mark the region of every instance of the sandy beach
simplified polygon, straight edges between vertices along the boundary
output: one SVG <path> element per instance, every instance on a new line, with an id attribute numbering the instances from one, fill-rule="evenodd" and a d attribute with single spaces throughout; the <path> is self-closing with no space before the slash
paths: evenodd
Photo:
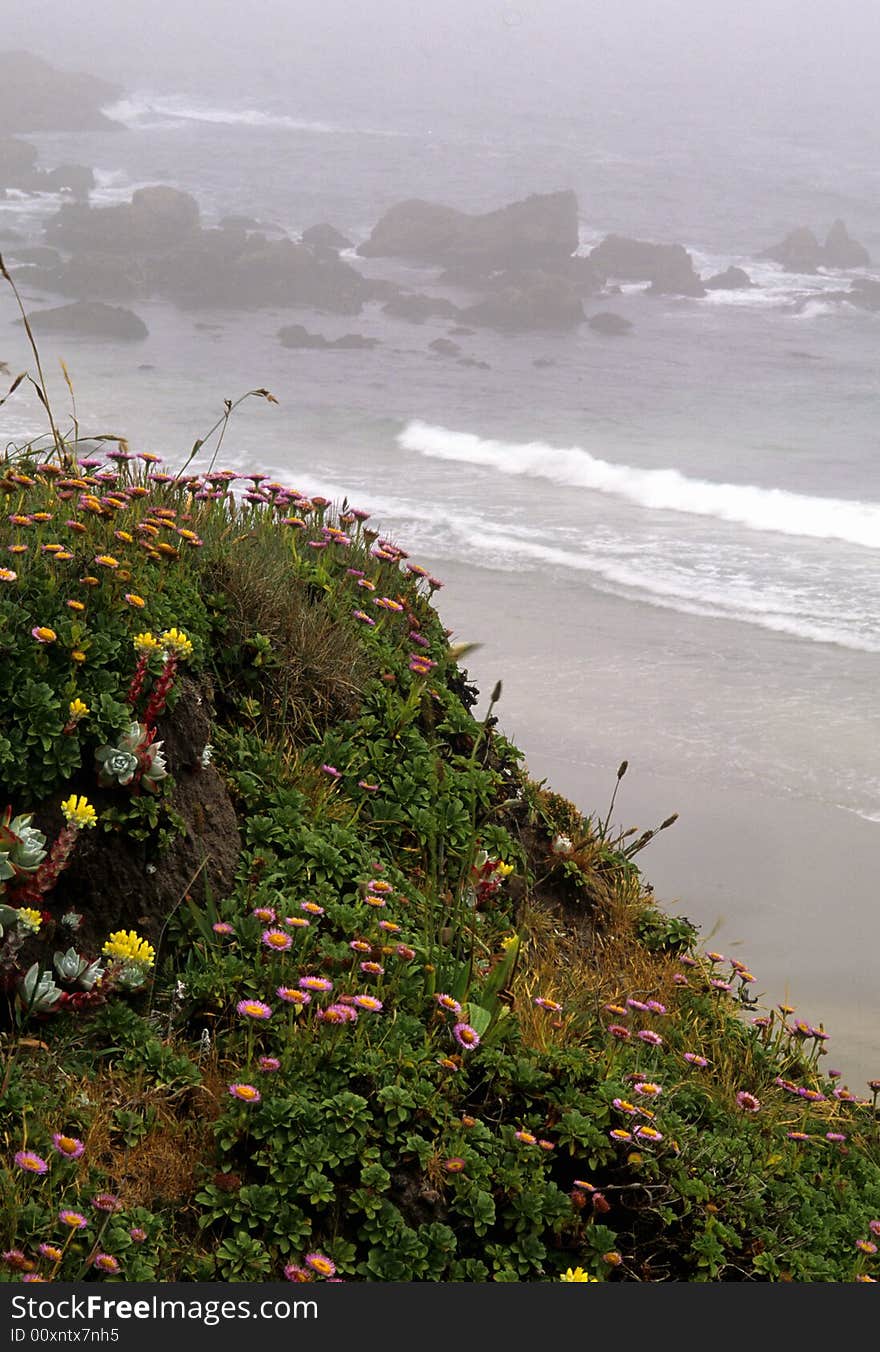
<path id="1" fill-rule="evenodd" d="M 446 583 L 438 602 L 456 640 L 483 644 L 464 662 L 481 691 L 481 711 L 496 680 L 504 681 L 498 713 L 502 730 L 525 752 L 530 773 L 574 800 L 585 814 L 606 812 L 620 761 L 629 760 L 612 819 L 621 829 L 654 827 L 675 811 L 680 819 L 639 854 L 638 862 L 664 908 L 698 923 L 706 945 L 745 960 L 757 978 L 755 990 L 763 1002 L 794 1004 L 800 1016 L 831 1031 L 826 1064 L 840 1069 L 855 1090 L 880 1072 L 880 1034 L 876 1019 L 876 955 L 880 946 L 876 877 L 880 848 L 880 824 L 820 798 L 823 771 L 829 783 L 840 771 L 828 758 L 834 737 L 817 727 L 815 778 L 777 782 L 780 747 L 795 735 L 805 706 L 795 687 L 787 696 L 770 689 L 752 691 L 752 714 L 729 707 L 725 688 L 707 688 L 700 675 L 700 650 L 711 648 L 716 671 L 720 648 L 778 641 L 738 625 L 639 606 L 559 581 L 556 606 L 548 611 L 527 576 L 459 568 L 444 560 L 432 564 Z M 810 650 L 811 678 L 800 683 L 822 694 L 821 652 Z M 837 739 L 856 734 L 844 718 Z M 813 728 L 801 724 L 800 737 L 809 743 Z"/>

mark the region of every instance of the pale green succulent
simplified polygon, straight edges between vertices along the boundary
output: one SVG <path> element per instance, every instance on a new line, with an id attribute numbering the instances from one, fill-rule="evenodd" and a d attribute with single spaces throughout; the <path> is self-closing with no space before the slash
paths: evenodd
<path id="1" fill-rule="evenodd" d="M 19 991 L 19 998 L 26 1012 L 31 1014 L 48 1012 L 55 1008 L 62 996 L 62 991 L 56 986 L 51 973 L 47 971 L 40 971 L 39 963 L 35 962 L 28 970 L 23 979 Z"/>
<path id="2" fill-rule="evenodd" d="M 23 814 L 12 818 L 8 807 L 0 823 L 0 885 L 20 874 L 35 873 L 46 856 L 46 836 L 31 824 L 33 814 Z"/>
<path id="3" fill-rule="evenodd" d="M 75 948 L 71 947 L 65 952 L 55 951 L 53 962 L 59 979 L 69 983 L 78 982 L 84 990 L 91 990 L 103 973 L 103 969 L 99 960 L 91 961 L 76 952 Z"/>
<path id="4" fill-rule="evenodd" d="M 116 746 L 105 745 L 98 748 L 95 755 L 98 766 L 98 782 L 104 788 L 116 783 L 124 787 L 131 783 L 140 768 L 141 774 L 141 786 L 152 792 L 158 792 L 158 782 L 166 777 L 168 773 L 161 742 L 147 743 L 148 733 L 146 726 L 138 722 L 132 722 Z"/>

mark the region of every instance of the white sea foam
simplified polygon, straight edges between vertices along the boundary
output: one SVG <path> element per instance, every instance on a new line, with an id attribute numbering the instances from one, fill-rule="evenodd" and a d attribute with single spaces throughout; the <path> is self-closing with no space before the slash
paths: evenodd
<path id="1" fill-rule="evenodd" d="M 135 130 L 168 129 L 192 123 L 259 128 L 272 128 L 318 134 L 354 134 L 397 137 L 407 134 L 393 130 L 368 127 L 351 127 L 324 121 L 303 119 L 253 108 L 235 109 L 214 106 L 193 101 L 182 96 L 152 95 L 143 94 L 118 101 L 102 109 L 106 116 Z"/>
<path id="2" fill-rule="evenodd" d="M 486 467 L 507 475 L 544 479 L 564 486 L 600 492 L 650 510 L 678 512 L 740 524 L 754 530 L 820 539 L 840 540 L 872 549 L 880 549 L 880 503 L 808 496 L 784 490 L 690 478 L 676 469 L 644 469 L 598 459 L 580 447 L 555 447 L 543 442 L 513 443 L 489 439 L 413 420 L 398 434 L 398 444 L 405 450 L 434 458 Z"/>

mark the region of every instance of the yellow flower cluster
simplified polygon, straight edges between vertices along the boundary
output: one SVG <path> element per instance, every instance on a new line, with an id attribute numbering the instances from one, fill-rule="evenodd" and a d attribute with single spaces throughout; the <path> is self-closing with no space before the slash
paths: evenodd
<path id="1" fill-rule="evenodd" d="M 136 651 L 141 654 L 147 654 L 160 651 L 164 645 L 149 631 L 134 635 L 133 644 Z"/>
<path id="2" fill-rule="evenodd" d="M 118 959 L 122 961 L 136 963 L 145 968 L 149 968 L 153 965 L 155 957 L 155 950 L 147 941 L 139 937 L 135 931 L 127 931 L 121 930 L 110 934 L 102 949 L 102 954 L 108 957 Z"/>
<path id="3" fill-rule="evenodd" d="M 559 1280 L 563 1282 L 598 1282 L 599 1279 L 590 1275 L 581 1267 L 577 1267 L 573 1269 L 570 1266 L 565 1273 L 561 1274 Z"/>
<path id="4" fill-rule="evenodd" d="M 32 908 L 19 908 L 17 912 L 17 920 L 20 925 L 35 935 L 40 929 L 42 922 L 42 916 L 40 911 Z"/>
<path id="5" fill-rule="evenodd" d="M 176 628 L 171 628 L 161 634 L 161 642 L 164 648 L 175 655 L 180 660 L 187 660 L 193 654 L 193 645 L 186 634 Z"/>
<path id="6" fill-rule="evenodd" d="M 72 794 L 69 799 L 62 802 L 61 810 L 68 824 L 80 829 L 95 827 L 97 820 L 96 810 L 90 805 L 85 797 Z"/>
<path id="7" fill-rule="evenodd" d="M 509 876 L 514 870 L 514 865 L 507 863 L 499 862 L 496 864 L 495 871 L 500 877 L 505 878 Z"/>
<path id="8" fill-rule="evenodd" d="M 74 724 L 78 723 L 90 713 L 90 708 L 85 702 L 78 698 L 69 702 L 69 719 Z"/>

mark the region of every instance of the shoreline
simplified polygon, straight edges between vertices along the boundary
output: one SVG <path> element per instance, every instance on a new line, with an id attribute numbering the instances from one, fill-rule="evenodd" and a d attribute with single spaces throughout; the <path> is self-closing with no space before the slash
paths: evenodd
<path id="1" fill-rule="evenodd" d="M 635 859 L 665 912 L 685 915 L 700 927 L 702 945 L 730 951 L 756 973 L 755 990 L 762 1004 L 793 1003 L 801 1016 L 831 1033 L 824 1064 L 841 1069 L 855 1092 L 880 1072 L 880 1031 L 877 1027 L 875 953 L 880 950 L 880 918 L 871 883 L 880 853 L 880 824 L 799 791 L 761 783 L 756 774 L 752 783 L 711 771 L 712 724 L 698 728 L 698 766 L 683 764 L 670 745 L 651 743 L 663 710 L 639 711 L 639 669 L 628 666 L 634 646 L 650 666 L 655 628 L 641 624 L 646 607 L 629 623 L 632 603 L 572 585 L 579 599 L 579 619 L 601 657 L 579 656 L 564 635 L 571 626 L 570 597 L 561 583 L 558 609 L 541 608 L 551 587 L 530 588 L 522 575 L 477 571 L 438 559 L 430 565 L 447 584 L 437 602 L 455 640 L 483 643 L 463 661 L 481 692 L 476 712 L 485 714 L 489 691 L 499 678 L 504 686 L 496 711 L 501 731 L 524 752 L 529 774 L 572 800 L 584 814 L 605 815 L 622 759 L 630 766 L 619 788 L 611 825 L 648 830 L 678 811 L 677 823 L 652 841 Z M 628 722 L 602 712 L 609 679 L 624 683 L 631 677 Z M 693 619 L 664 612 L 662 628 L 667 646 L 692 629 Z M 669 708 L 679 714 L 686 690 L 669 690 Z M 707 642 L 714 642 L 713 621 L 705 621 Z M 580 697 L 571 685 L 579 676 L 584 686 Z"/>

